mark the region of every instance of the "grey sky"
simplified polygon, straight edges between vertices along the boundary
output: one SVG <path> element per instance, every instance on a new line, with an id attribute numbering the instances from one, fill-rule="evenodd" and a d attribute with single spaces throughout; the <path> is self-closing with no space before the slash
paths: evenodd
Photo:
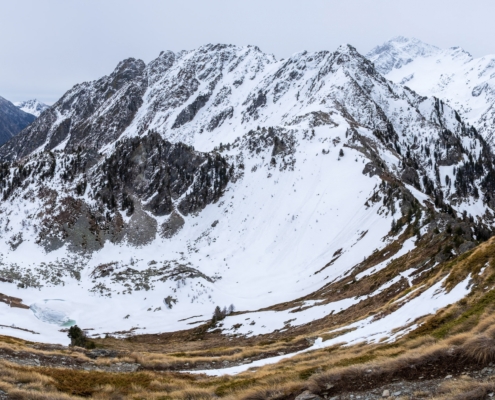
<path id="1" fill-rule="evenodd" d="M 281 59 L 301 50 L 333 50 L 342 43 L 350 43 L 363 53 L 396 35 L 411 36 L 441 47 L 461 46 L 476 56 L 495 53 L 495 27 L 493 23 L 495 12 L 495 0 L 233 0 L 0 0 L 0 95 L 12 101 L 36 98 L 51 104 L 74 84 L 109 74 L 120 60 L 132 56 L 148 62 L 164 50 L 192 49 L 206 43 L 254 44 Z"/>

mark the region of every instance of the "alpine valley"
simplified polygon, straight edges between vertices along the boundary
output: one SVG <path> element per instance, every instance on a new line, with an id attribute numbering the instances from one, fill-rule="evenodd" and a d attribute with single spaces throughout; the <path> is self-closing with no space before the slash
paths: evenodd
<path id="1" fill-rule="evenodd" d="M 38 341 L 38 362 L 21 365 L 52 367 L 46 355 L 49 350 L 74 361 L 71 351 L 55 344 L 69 345 L 68 328 L 77 324 L 97 349 L 81 353 L 74 369 L 117 371 L 189 371 L 200 375 L 177 375 L 172 379 L 198 379 L 197 397 L 183 395 L 184 383 L 156 383 L 164 397 L 132 396 L 134 385 L 152 388 L 152 383 L 133 383 L 121 389 L 123 398 L 180 398 L 319 399 L 344 393 L 379 390 L 399 379 L 414 381 L 433 362 L 444 363 L 428 375 L 429 381 L 466 370 L 480 362 L 466 332 L 482 334 L 495 300 L 495 242 L 491 239 L 495 222 L 495 56 L 476 59 L 460 48 L 442 50 L 417 40 L 398 37 L 364 55 L 348 44 L 333 51 L 301 52 L 281 61 L 253 46 L 206 45 L 192 51 L 164 52 L 148 64 L 133 58 L 124 60 L 106 77 L 74 86 L 52 106 L 37 108 L 36 120 L 0 148 L 0 334 L 13 337 L 10 347 Z M 66 389 L 58 375 L 46 372 L 58 390 L 74 396 L 103 395 L 105 389 Z M 407 362 L 402 369 L 365 363 L 388 357 Z M 409 354 L 418 347 L 437 356 L 423 363 Z M 89 360 L 111 354 L 120 362 L 118 369 L 107 358 L 96 364 Z M 465 337 L 441 346 L 420 338 L 443 339 Z M 495 361 L 493 350 L 485 363 Z M 266 366 L 254 374 L 250 368 Z M 120 385 L 110 380 L 98 384 Z"/>

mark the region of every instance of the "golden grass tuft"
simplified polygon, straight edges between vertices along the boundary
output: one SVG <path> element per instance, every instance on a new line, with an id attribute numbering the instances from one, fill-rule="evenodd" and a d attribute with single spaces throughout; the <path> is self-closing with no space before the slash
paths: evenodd
<path id="1" fill-rule="evenodd" d="M 463 349 L 467 357 L 469 357 L 475 360 L 481 364 L 485 364 L 490 362 L 495 361 L 495 340 L 491 338 L 484 335 L 480 335 L 469 339 L 463 345 Z"/>
<path id="2" fill-rule="evenodd" d="M 438 400 L 482 400 L 488 398 L 488 394 L 495 391 L 495 384 L 491 382 L 480 382 L 470 378 L 466 379 L 449 381 L 442 384 L 439 389 L 440 395 L 434 398 Z"/>
<path id="3" fill-rule="evenodd" d="M 243 394 L 242 397 L 237 397 L 243 400 L 281 400 L 289 398 L 289 396 L 293 395 L 302 391 L 303 387 L 299 386 L 292 385 L 287 387 L 269 387 L 259 388 L 253 389 Z"/>
<path id="4" fill-rule="evenodd" d="M 207 400 L 216 397 L 212 395 L 211 391 L 206 389 L 196 388 L 191 388 L 189 389 L 183 389 L 185 390 L 171 392 L 167 397 L 171 399 L 178 400 Z"/>

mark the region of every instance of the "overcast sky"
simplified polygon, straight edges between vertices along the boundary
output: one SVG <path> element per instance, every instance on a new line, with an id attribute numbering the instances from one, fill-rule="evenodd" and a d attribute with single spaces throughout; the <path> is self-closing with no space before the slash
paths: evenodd
<path id="1" fill-rule="evenodd" d="M 495 0 L 207 0 L 0 0 L 0 95 L 12 101 L 36 98 L 51 104 L 76 83 L 96 79 L 111 72 L 120 60 L 132 56 L 148 62 L 157 56 L 161 50 L 173 50 L 192 49 L 207 43 L 256 44 L 264 51 L 275 54 L 277 58 L 283 58 L 302 50 L 335 50 L 340 44 L 350 43 L 363 53 L 397 35 L 410 36 L 441 47 L 461 46 L 476 56 L 495 54 Z"/>

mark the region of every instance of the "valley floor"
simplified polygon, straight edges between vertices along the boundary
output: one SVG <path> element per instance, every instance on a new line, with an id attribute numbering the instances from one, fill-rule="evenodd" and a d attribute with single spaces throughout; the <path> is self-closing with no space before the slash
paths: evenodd
<path id="1" fill-rule="evenodd" d="M 146 364 L 146 355 L 106 349 L 87 350 L 62 346 L 33 344 L 2 336 L 0 340 L 0 399 L 74 399 L 84 397 L 107 399 L 131 398 L 140 399 L 199 399 L 220 398 L 309 400 L 328 399 L 336 400 L 393 398 L 398 399 L 490 399 L 495 393 L 495 367 L 493 362 L 469 359 L 459 347 L 442 348 L 435 344 L 433 349 L 427 344 L 420 357 L 410 354 L 401 357 L 406 363 L 397 363 L 391 374 L 379 369 L 379 364 L 361 363 L 366 358 L 366 350 L 360 349 L 361 357 L 347 358 L 340 365 L 352 364 L 340 369 L 341 380 L 330 384 L 308 378 L 327 367 L 323 361 L 320 369 L 302 370 L 295 365 L 294 370 L 301 382 L 284 389 L 280 388 L 263 389 L 256 384 L 257 379 L 265 380 L 268 375 L 250 371 L 250 376 L 214 378 L 183 373 L 179 374 L 169 371 L 158 371 Z M 181 390 L 166 395 L 163 391 L 183 386 Z M 377 351 L 376 347 L 370 350 L 372 354 Z M 279 374 L 288 369 L 281 367 Z M 349 353 L 357 351 L 350 347 Z M 252 389 L 249 393 L 241 389 Z M 251 391 L 258 388 L 256 394 Z"/>

